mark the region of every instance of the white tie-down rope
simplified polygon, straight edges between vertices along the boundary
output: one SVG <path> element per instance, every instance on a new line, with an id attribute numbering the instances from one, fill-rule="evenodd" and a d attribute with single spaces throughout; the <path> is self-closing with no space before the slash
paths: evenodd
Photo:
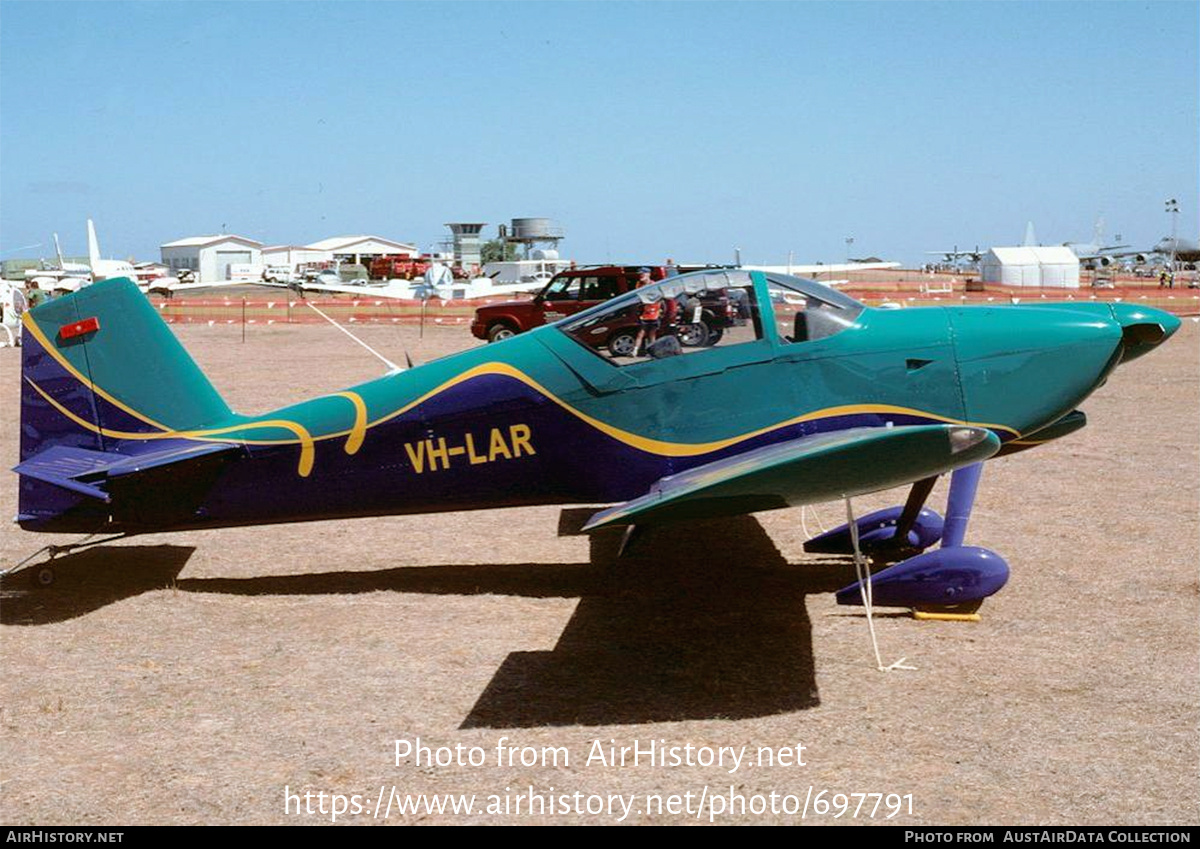
<path id="1" fill-rule="evenodd" d="M 305 301 L 304 303 L 333 325 L 344 333 L 388 366 L 390 371 L 394 374 L 405 370 L 389 360 L 335 320 L 318 308 L 311 301 Z"/>
<path id="2" fill-rule="evenodd" d="M 812 514 L 821 534 L 827 533 L 827 530 L 816 511 L 812 505 L 801 506 L 801 517 L 802 529 L 806 539 L 811 539 L 814 535 L 809 532 L 806 521 L 806 511 L 811 510 Z"/>
<path id="3" fill-rule="evenodd" d="M 870 570 L 860 550 L 858 528 L 853 512 L 850 497 L 845 498 L 847 519 L 851 537 L 856 572 L 859 582 L 861 596 L 867 617 L 868 626 L 878 670 L 884 672 L 900 669 L 915 670 L 916 667 L 904 664 L 905 656 L 887 666 L 883 665 L 873 624 L 872 597 L 872 587 Z"/>

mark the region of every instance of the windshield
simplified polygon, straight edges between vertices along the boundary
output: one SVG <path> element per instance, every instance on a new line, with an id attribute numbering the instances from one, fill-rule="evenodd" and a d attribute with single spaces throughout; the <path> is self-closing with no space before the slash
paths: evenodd
<path id="1" fill-rule="evenodd" d="M 846 295 L 814 281 L 787 275 L 774 273 L 765 275 L 777 334 L 780 339 L 788 343 L 801 343 L 831 336 L 852 325 L 864 308 L 861 303 Z"/>
<path id="2" fill-rule="evenodd" d="M 543 292 L 542 296 L 547 299 L 563 298 L 573 283 L 577 283 L 577 279 L 570 276 L 563 276 L 552 280 Z"/>
<path id="3" fill-rule="evenodd" d="M 813 298 L 827 305 L 852 311 L 856 315 L 865 307 L 862 303 L 830 287 L 813 280 L 780 273 L 766 273 L 765 276 L 769 283 L 804 294 L 807 297 Z"/>

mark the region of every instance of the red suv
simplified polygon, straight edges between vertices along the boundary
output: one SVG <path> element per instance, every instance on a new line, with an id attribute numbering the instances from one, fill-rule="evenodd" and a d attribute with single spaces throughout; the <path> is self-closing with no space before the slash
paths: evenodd
<path id="1" fill-rule="evenodd" d="M 491 342 L 499 341 L 578 312 L 636 288 L 641 267 L 650 267 L 652 281 L 665 279 L 666 268 L 650 266 L 601 266 L 566 270 L 555 275 L 533 299 L 489 305 L 477 309 L 471 328 L 473 335 Z M 665 330 L 676 335 L 684 346 L 697 347 L 715 344 L 723 335 L 725 328 L 744 323 L 745 317 L 724 295 L 711 292 L 668 304 L 665 316 Z M 636 317 L 624 322 L 614 322 L 606 326 L 604 338 L 589 339 L 587 343 L 597 348 L 607 348 L 616 356 L 630 356 L 637 333 Z"/>
<path id="2" fill-rule="evenodd" d="M 636 288 L 641 266 L 601 266 L 597 267 L 571 269 L 560 272 L 552 278 L 542 290 L 530 300 L 514 301 L 484 306 L 477 309 L 471 328 L 473 335 L 491 342 L 496 342 L 545 324 L 553 322 Z M 666 274 L 662 267 L 650 267 L 652 280 L 662 280 Z"/>

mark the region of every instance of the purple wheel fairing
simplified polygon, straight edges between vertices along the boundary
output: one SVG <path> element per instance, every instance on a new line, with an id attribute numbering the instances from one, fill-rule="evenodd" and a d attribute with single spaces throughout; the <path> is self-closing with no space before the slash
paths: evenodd
<path id="1" fill-rule="evenodd" d="M 920 550 L 928 548 L 940 540 L 943 532 L 943 521 L 941 515 L 930 509 L 922 509 L 904 541 L 895 540 L 896 525 L 903 512 L 903 507 L 898 506 L 876 511 L 856 520 L 861 550 L 869 555 L 877 549 L 904 547 Z M 848 523 L 806 541 L 804 548 L 807 553 L 853 554 L 853 547 Z"/>
<path id="2" fill-rule="evenodd" d="M 873 605 L 895 607 L 913 607 L 921 605 L 954 605 L 981 600 L 1000 590 L 1008 580 L 1009 567 L 1002 557 L 987 549 L 969 546 L 960 546 L 929 551 L 896 564 L 871 577 Z M 837 603 L 845 605 L 862 605 L 860 581 L 837 591 Z"/>

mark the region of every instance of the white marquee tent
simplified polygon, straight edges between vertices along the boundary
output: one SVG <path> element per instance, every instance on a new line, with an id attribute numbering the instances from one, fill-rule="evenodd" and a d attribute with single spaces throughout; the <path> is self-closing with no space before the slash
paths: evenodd
<path id="1" fill-rule="evenodd" d="M 1068 247 L 1055 247 L 996 247 L 989 250 L 980 261 L 981 279 L 986 283 L 1014 286 L 1058 288 L 1080 288 L 1080 261 Z"/>

